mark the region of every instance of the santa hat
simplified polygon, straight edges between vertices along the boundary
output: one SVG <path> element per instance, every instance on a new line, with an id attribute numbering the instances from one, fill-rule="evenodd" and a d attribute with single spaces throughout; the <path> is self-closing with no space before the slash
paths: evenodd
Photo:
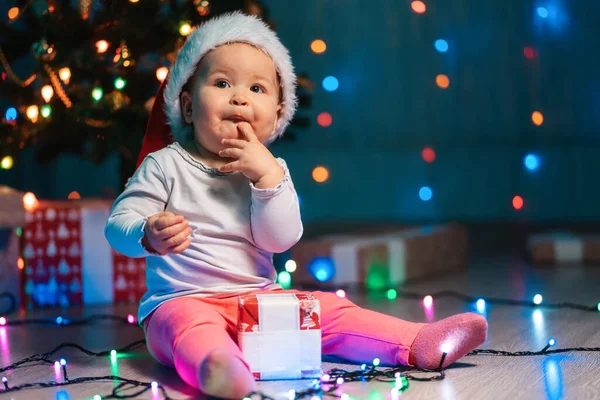
<path id="1" fill-rule="evenodd" d="M 192 133 L 192 126 L 183 119 L 180 101 L 180 95 L 184 86 L 193 75 L 199 62 L 205 54 L 221 45 L 231 43 L 248 43 L 266 52 L 273 60 L 280 79 L 282 97 L 281 102 L 282 107 L 274 134 L 267 141 L 267 145 L 280 136 L 293 118 L 297 105 L 296 90 L 296 78 L 289 53 L 272 30 L 261 20 L 254 16 L 244 14 L 238 11 L 224 14 L 206 21 L 191 32 L 177 57 L 168 77 L 159 89 L 151 113 L 138 163 L 151 151 L 155 151 L 176 140 L 185 141 Z M 165 128 L 166 122 L 170 127 Z"/>

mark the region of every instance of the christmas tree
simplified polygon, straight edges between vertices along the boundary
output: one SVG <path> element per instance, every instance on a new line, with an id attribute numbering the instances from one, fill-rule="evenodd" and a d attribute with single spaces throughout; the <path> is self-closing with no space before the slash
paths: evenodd
<path id="1" fill-rule="evenodd" d="M 132 174 L 156 92 L 192 27 L 213 16 L 236 10 L 259 16 L 276 30 L 266 8 L 256 0 L 17 0 L 8 13 L 8 19 L 0 25 L 0 60 L 3 70 L 1 77 L 0 97 L 8 100 L 10 106 L 2 112 L 3 121 L 0 125 L 0 150 L 18 163 L 18 153 L 27 146 L 35 146 L 37 161 L 43 163 L 52 160 L 63 152 L 72 152 L 99 163 L 115 150 L 119 153 L 121 162 L 121 178 L 123 182 Z M 300 74 L 298 81 L 299 108 L 309 108 L 312 84 L 307 77 Z M 281 140 L 294 140 L 294 129 L 308 127 L 308 119 L 297 116 Z"/>

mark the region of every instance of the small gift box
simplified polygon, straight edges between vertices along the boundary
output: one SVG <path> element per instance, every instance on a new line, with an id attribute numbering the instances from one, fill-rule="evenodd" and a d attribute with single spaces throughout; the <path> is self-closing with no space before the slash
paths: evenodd
<path id="1" fill-rule="evenodd" d="M 238 341 L 244 357 L 256 379 L 263 380 L 316 378 L 321 377 L 321 348 L 320 303 L 312 294 L 275 293 L 269 294 L 244 295 L 239 297 Z"/>

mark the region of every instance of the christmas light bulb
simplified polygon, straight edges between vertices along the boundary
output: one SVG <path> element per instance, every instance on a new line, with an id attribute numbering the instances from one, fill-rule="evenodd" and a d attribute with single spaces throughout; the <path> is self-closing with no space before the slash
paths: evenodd
<path id="1" fill-rule="evenodd" d="M 42 87 L 41 91 L 42 97 L 47 104 L 52 98 L 54 94 L 54 91 L 51 85 L 46 85 Z"/>
<path id="2" fill-rule="evenodd" d="M 127 319 L 128 323 L 133 324 L 135 322 L 135 318 L 132 314 L 128 314 Z"/>
<path id="3" fill-rule="evenodd" d="M 478 299 L 476 303 L 477 311 L 480 313 L 484 313 L 485 311 L 486 303 L 484 299 Z"/>
<path id="4" fill-rule="evenodd" d="M 397 293 L 395 289 L 389 289 L 387 292 L 387 297 L 389 301 L 393 300 L 397 298 Z"/>
<path id="5" fill-rule="evenodd" d="M 344 393 L 343 393 L 340 398 L 342 400 L 350 400 L 350 396 L 348 394 Z"/>
<path id="6" fill-rule="evenodd" d="M 180 25 L 179 32 L 182 36 L 186 36 L 190 34 L 192 30 L 192 29 L 189 23 L 184 23 Z"/>
<path id="7" fill-rule="evenodd" d="M 41 114 L 44 118 L 48 118 L 51 114 L 51 112 L 52 110 L 50 105 L 46 104 L 47 105 L 42 106 L 41 110 Z"/>
<path id="8" fill-rule="evenodd" d="M 366 364 L 362 364 L 361 366 L 361 370 L 364 370 L 362 371 L 366 370 L 367 366 Z"/>
<path id="9" fill-rule="evenodd" d="M 336 291 L 336 295 L 341 298 L 345 298 L 346 296 L 346 292 L 342 289 L 340 289 Z"/>
<path id="10" fill-rule="evenodd" d="M 65 366 L 67 363 L 65 359 L 63 358 L 61 358 L 60 361 L 61 366 Z"/>
<path id="11" fill-rule="evenodd" d="M 93 400 L 100 400 L 102 399 L 100 395 L 95 395 L 93 398 Z"/>
<path id="12" fill-rule="evenodd" d="M 17 7 L 13 7 L 9 10 L 8 15 L 9 19 L 12 20 L 16 19 L 18 16 L 20 12 L 19 8 Z"/>
<path id="13" fill-rule="evenodd" d="M 24 194 L 23 198 L 23 202 L 24 208 L 28 211 L 32 211 L 37 206 L 38 202 L 36 197 L 33 193 L 29 192 L 28 192 Z"/>
<path id="14" fill-rule="evenodd" d="M 378 366 L 380 364 L 380 360 L 379 358 L 375 358 L 373 361 L 373 365 L 376 366 Z"/>
<path id="15" fill-rule="evenodd" d="M 60 316 L 56 318 L 56 322 L 59 326 L 63 321 L 63 318 Z"/>
<path id="16" fill-rule="evenodd" d="M 104 53 L 108 50 L 109 46 L 109 43 L 105 40 L 98 40 L 95 45 L 99 54 Z"/>
<path id="17" fill-rule="evenodd" d="M 296 396 L 296 393 L 294 389 L 290 389 L 288 392 L 288 399 L 290 400 L 294 400 Z"/>
<path id="18" fill-rule="evenodd" d="M 97 87 L 92 90 L 92 96 L 94 100 L 99 101 L 103 96 L 103 91 L 101 88 Z"/>
<path id="19" fill-rule="evenodd" d="M 37 121 L 39 114 L 39 110 L 37 105 L 32 105 L 28 107 L 26 113 L 27 117 L 34 123 Z"/>
<path id="20" fill-rule="evenodd" d="M 553 338 L 551 338 L 550 340 L 549 338 L 548 345 L 553 346 L 556 344 L 556 340 Z"/>
<path id="21" fill-rule="evenodd" d="M 600 313 L 600 302 L 599 301 L 597 305 L 597 309 Z"/>
<path id="22" fill-rule="evenodd" d="M 170 70 L 166 67 L 161 67 L 156 70 L 156 75 L 157 79 L 161 82 L 163 82 L 165 78 L 166 78 L 169 71 Z"/>
<path id="23" fill-rule="evenodd" d="M 5 383 L 8 381 L 7 377 L 5 376 L 2 377 L 2 382 Z"/>
<path id="24" fill-rule="evenodd" d="M 158 383 L 156 381 L 152 381 L 151 383 L 151 387 L 154 389 L 158 388 Z"/>
<path id="25" fill-rule="evenodd" d="M 338 385 L 340 385 L 344 383 L 344 378 L 342 377 L 338 377 L 336 381 Z"/>
<path id="26" fill-rule="evenodd" d="M 542 303 L 543 298 L 541 294 L 536 294 L 533 299 L 534 304 L 538 305 Z"/>
<path id="27" fill-rule="evenodd" d="M 71 76 L 71 72 L 69 68 L 68 67 L 64 67 L 59 70 L 59 76 L 62 81 L 66 84 L 68 84 L 70 80 Z"/>
<path id="28" fill-rule="evenodd" d="M 0 326 L 2 326 L 6 325 L 7 321 L 5 317 L 0 317 Z"/>
<path id="29" fill-rule="evenodd" d="M 3 157 L 0 163 L 0 167 L 3 169 L 7 170 L 13 167 L 14 161 L 12 157 L 10 156 L 6 156 L 4 157 Z"/>
<path id="30" fill-rule="evenodd" d="M 120 90 L 124 88 L 126 84 L 126 80 L 120 77 L 119 77 L 115 79 L 114 83 L 114 87 L 118 90 Z"/>
<path id="31" fill-rule="evenodd" d="M 427 308 L 431 308 L 433 304 L 433 300 L 432 296 L 428 295 L 424 297 L 423 302 L 424 306 Z"/>
<path id="32" fill-rule="evenodd" d="M 291 281 L 291 276 L 289 272 L 285 271 L 281 271 L 278 275 L 278 282 L 283 285 L 288 285 Z"/>
<path id="33" fill-rule="evenodd" d="M 285 268 L 287 272 L 291 273 L 295 272 L 297 268 L 297 264 L 296 263 L 294 260 L 291 259 L 285 262 Z"/>
<path id="34" fill-rule="evenodd" d="M 440 351 L 443 353 L 447 353 L 448 354 L 452 349 L 452 347 L 450 343 L 445 343 L 440 347 Z"/>
<path id="35" fill-rule="evenodd" d="M 321 377 L 321 381 L 324 382 L 329 381 L 331 377 L 330 376 L 329 374 L 325 374 Z"/>

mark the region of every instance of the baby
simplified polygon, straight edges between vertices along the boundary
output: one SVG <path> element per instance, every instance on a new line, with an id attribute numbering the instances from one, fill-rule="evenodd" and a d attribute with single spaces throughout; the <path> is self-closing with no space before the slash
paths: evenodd
<path id="1" fill-rule="evenodd" d="M 147 291 L 140 302 L 138 318 L 145 332 L 149 351 L 161 364 L 174 367 L 185 382 L 207 394 L 227 398 L 242 398 L 255 388 L 254 379 L 236 341 L 237 296 L 241 294 L 296 292 L 283 290 L 275 281 L 276 275 L 272 255 L 287 250 L 300 240 L 303 231 L 297 195 L 285 161 L 272 155 L 267 146 L 285 130 L 294 114 L 297 102 L 295 94 L 296 81 L 290 56 L 275 34 L 260 19 L 237 12 L 220 16 L 204 23 L 189 35 L 156 99 L 153 113 L 165 112 L 175 142 L 147 155 L 113 206 L 105 230 L 106 237 L 115 250 L 131 257 L 146 257 Z M 312 292 L 321 303 L 322 353 L 361 363 L 371 362 L 377 356 L 384 365 L 413 365 L 424 368 L 438 368 L 441 357 L 440 347 L 456 337 L 443 365 L 449 365 L 485 341 L 487 328 L 486 319 L 476 314 L 461 314 L 430 324 L 409 322 L 362 308 L 332 293 Z M 151 123 L 158 117 L 151 114 Z"/>

